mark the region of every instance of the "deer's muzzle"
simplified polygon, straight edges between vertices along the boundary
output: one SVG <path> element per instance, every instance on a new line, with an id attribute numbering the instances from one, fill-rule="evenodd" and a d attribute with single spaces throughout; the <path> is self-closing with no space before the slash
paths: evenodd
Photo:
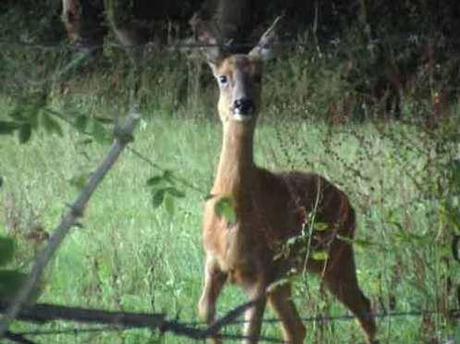
<path id="1" fill-rule="evenodd" d="M 234 101 L 232 112 L 236 119 L 243 120 L 247 120 L 251 118 L 255 111 L 255 105 L 252 99 L 248 98 L 242 98 Z"/>

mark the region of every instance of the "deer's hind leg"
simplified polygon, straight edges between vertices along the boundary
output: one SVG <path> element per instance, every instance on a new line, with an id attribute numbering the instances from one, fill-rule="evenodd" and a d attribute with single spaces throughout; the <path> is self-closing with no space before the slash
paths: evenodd
<path id="1" fill-rule="evenodd" d="M 343 247 L 340 257 L 331 262 L 330 266 L 326 270 L 323 276 L 323 280 L 330 291 L 357 317 L 360 324 L 367 336 L 367 343 L 375 343 L 376 327 L 374 316 L 371 309 L 370 303 L 359 287 L 357 279 L 352 247 L 348 245 Z"/>
<path id="2" fill-rule="evenodd" d="M 291 284 L 287 284 L 275 288 L 274 290 L 270 292 L 268 299 L 271 307 L 278 316 L 281 321 L 284 341 L 290 344 L 302 344 L 304 340 L 306 331 L 291 296 Z"/>

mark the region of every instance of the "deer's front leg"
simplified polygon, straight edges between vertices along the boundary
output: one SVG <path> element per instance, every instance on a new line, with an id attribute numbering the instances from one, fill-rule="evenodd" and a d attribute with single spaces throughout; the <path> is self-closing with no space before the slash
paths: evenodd
<path id="1" fill-rule="evenodd" d="M 204 286 L 198 307 L 199 315 L 209 326 L 214 322 L 216 313 L 216 301 L 227 279 L 227 274 L 221 271 L 215 258 L 207 256 L 205 266 Z M 213 343 L 219 343 L 218 338 L 213 338 Z"/>
<path id="2" fill-rule="evenodd" d="M 248 309 L 245 313 L 245 317 L 244 338 L 243 343 L 247 344 L 258 343 L 263 320 L 263 316 L 267 300 L 265 292 L 266 290 L 266 285 L 261 280 L 258 283 L 245 289 L 249 297 L 250 301 L 255 301 L 255 305 Z"/>

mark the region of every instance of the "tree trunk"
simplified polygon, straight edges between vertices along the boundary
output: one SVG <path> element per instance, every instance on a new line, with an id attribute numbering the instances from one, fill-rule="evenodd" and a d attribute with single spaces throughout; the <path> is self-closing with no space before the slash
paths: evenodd
<path id="1" fill-rule="evenodd" d="M 96 53 L 101 51 L 104 38 L 107 31 L 106 29 L 104 17 L 104 8 L 102 0 L 62 0 L 62 19 L 66 28 L 67 34 L 72 43 L 74 43 L 79 49 Z"/>

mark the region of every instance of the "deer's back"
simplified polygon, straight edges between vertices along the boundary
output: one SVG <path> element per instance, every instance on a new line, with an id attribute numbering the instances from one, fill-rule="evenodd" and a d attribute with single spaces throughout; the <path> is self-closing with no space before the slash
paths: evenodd
<path id="1" fill-rule="evenodd" d="M 285 240 L 294 235 L 298 235 L 305 227 L 321 224 L 336 228 L 343 236 L 352 236 L 355 225 L 355 218 L 354 211 L 346 194 L 322 176 L 312 173 L 290 172 L 275 174 L 265 170 L 260 170 L 260 183 L 257 203 L 261 204 L 261 209 L 266 209 L 265 217 L 268 221 L 269 230 L 280 240 Z"/>

